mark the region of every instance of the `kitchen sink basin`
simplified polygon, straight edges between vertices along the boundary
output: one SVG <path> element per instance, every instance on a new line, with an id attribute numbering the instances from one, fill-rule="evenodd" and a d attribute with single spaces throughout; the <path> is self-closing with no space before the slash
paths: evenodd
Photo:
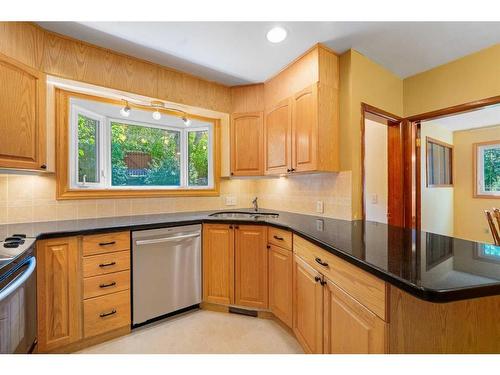
<path id="1" fill-rule="evenodd" d="M 250 219 L 267 218 L 271 218 L 275 219 L 279 217 L 279 214 L 274 213 L 262 212 L 246 212 L 228 211 L 223 212 L 217 212 L 209 215 L 209 216 L 218 218 L 231 219 Z"/>

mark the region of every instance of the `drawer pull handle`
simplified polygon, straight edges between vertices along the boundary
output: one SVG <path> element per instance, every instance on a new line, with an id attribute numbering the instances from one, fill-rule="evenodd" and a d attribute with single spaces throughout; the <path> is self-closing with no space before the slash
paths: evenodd
<path id="1" fill-rule="evenodd" d="M 327 267 L 329 266 L 328 263 L 322 261 L 321 258 L 316 257 L 315 260 L 316 262 L 322 266 Z"/>
<path id="2" fill-rule="evenodd" d="M 101 242 L 100 241 L 99 246 L 103 246 L 112 245 L 116 244 L 116 241 L 112 241 L 108 242 Z"/>
<path id="3" fill-rule="evenodd" d="M 273 238 L 277 240 L 282 241 L 284 240 L 284 238 L 276 235 L 274 235 Z"/>
<path id="4" fill-rule="evenodd" d="M 113 262 L 99 264 L 99 267 L 103 268 L 106 267 L 116 265 L 116 262 L 115 261 L 111 261 Z"/>
<path id="5" fill-rule="evenodd" d="M 116 282 L 113 281 L 113 282 L 106 284 L 100 284 L 99 286 L 100 288 L 104 288 L 111 287 L 116 285 Z"/>
<path id="6" fill-rule="evenodd" d="M 321 278 L 319 276 L 315 276 L 315 282 L 321 282 Z"/>
<path id="7" fill-rule="evenodd" d="M 100 316 L 102 318 L 112 315 L 116 314 L 117 310 L 116 312 L 116 309 L 112 309 L 110 312 L 102 313 L 98 316 Z"/>

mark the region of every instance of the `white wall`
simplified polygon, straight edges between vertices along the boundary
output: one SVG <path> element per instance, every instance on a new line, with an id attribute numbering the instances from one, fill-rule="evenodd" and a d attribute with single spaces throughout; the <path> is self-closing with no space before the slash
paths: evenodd
<path id="1" fill-rule="evenodd" d="M 387 169 L 388 163 L 387 126 L 367 119 L 365 121 L 365 158 L 364 162 L 365 180 L 364 190 L 365 208 L 365 216 L 366 220 L 387 223 L 388 199 L 388 173 Z"/>
<path id="2" fill-rule="evenodd" d="M 437 124 L 427 124 L 424 122 L 421 126 L 421 228 L 425 231 L 444 235 L 453 236 L 454 230 L 454 187 L 440 187 L 428 188 L 426 185 L 426 175 L 427 171 L 426 164 L 426 137 L 430 137 L 445 142 L 449 144 L 453 144 L 453 132 L 446 128 Z M 455 169 L 460 167 L 455 165 L 454 160 L 453 163 Z"/>

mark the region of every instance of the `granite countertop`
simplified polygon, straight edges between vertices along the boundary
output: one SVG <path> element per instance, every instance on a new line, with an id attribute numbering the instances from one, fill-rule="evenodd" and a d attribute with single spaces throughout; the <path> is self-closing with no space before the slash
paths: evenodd
<path id="1" fill-rule="evenodd" d="M 268 225 L 288 229 L 349 262 L 421 299 L 434 302 L 446 302 L 500 294 L 500 247 L 419 231 L 365 221 L 350 221 L 278 211 L 271 211 L 279 214 L 279 218 L 237 219 L 222 219 L 208 216 L 216 211 L 203 211 L 168 214 L 160 214 L 93 219 L 0 225 L 0 238 L 15 233 L 23 233 L 39 239 L 122 230 L 138 230 L 206 222 L 235 222 Z"/>

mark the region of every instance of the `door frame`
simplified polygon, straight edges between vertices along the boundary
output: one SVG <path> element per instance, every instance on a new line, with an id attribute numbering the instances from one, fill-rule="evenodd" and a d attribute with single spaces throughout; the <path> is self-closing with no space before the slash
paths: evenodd
<path id="1" fill-rule="evenodd" d="M 401 146 L 402 164 L 403 170 L 405 170 L 405 155 L 404 148 L 405 150 L 404 118 L 393 114 L 363 102 L 361 104 L 361 181 L 362 185 L 361 194 L 362 220 L 366 220 L 365 189 L 365 180 L 366 176 L 365 169 L 365 122 L 369 114 L 385 119 L 389 122 L 394 123 L 394 125 L 387 124 L 387 126 L 399 126 Z M 403 220 L 403 227 L 406 223 L 405 213 L 406 211 L 406 204 L 401 208 L 402 212 L 400 213 Z M 403 197 L 403 201 L 406 202 L 405 195 L 406 190 L 404 188 L 404 173 L 401 177 L 402 179 Z"/>
<path id="2" fill-rule="evenodd" d="M 414 157 L 415 163 L 411 168 L 405 171 L 405 181 L 409 180 L 414 181 L 414 186 L 407 186 L 405 183 L 405 196 L 409 195 L 411 198 L 411 208 L 414 213 L 414 222 L 411 227 L 421 230 L 421 148 L 420 129 L 422 121 L 441 118 L 457 114 L 466 113 L 484 107 L 500 103 L 500 95 L 473 101 L 436 110 L 410 116 L 404 119 L 406 123 L 407 132 L 414 133 L 414 138 L 411 145 L 412 150 L 411 157 Z"/>

